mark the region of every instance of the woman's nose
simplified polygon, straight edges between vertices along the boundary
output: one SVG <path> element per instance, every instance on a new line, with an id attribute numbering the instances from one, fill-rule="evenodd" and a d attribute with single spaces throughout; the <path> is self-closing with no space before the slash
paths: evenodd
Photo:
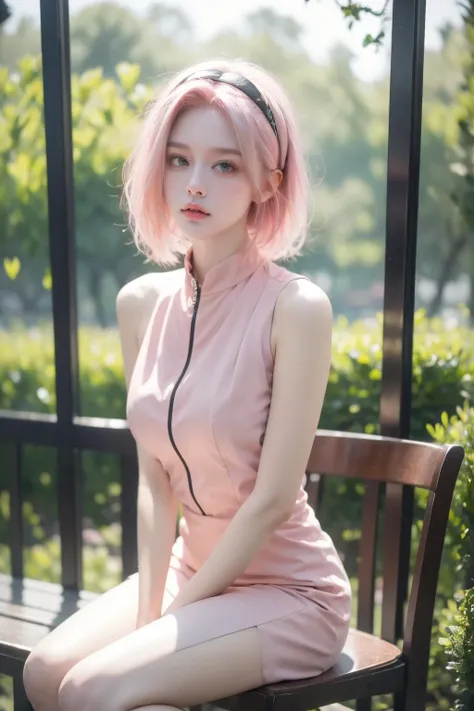
<path id="1" fill-rule="evenodd" d="M 187 189 L 189 195 L 196 196 L 201 196 L 201 197 L 205 195 L 205 191 L 202 187 L 198 187 L 190 184 Z"/>
<path id="2" fill-rule="evenodd" d="M 194 170 L 190 174 L 187 188 L 188 194 L 193 196 L 195 195 L 204 196 L 206 195 L 206 191 L 203 174 L 203 169 L 196 165 Z"/>

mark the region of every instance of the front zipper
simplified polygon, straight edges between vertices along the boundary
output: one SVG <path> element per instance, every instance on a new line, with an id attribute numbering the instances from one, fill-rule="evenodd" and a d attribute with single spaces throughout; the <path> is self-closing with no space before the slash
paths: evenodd
<path id="1" fill-rule="evenodd" d="M 189 489 L 192 497 L 196 505 L 199 509 L 202 515 L 206 516 L 206 514 L 196 498 L 194 492 L 191 474 L 189 468 L 177 447 L 172 432 L 172 416 L 175 397 L 178 388 L 190 364 L 194 342 L 194 337 L 196 318 L 200 300 L 201 290 L 197 282 L 193 277 L 192 282 L 194 293 L 192 300 L 194 308 L 191 323 L 188 353 L 185 365 L 171 393 L 168 416 L 168 432 L 171 443 L 176 453 L 180 459 L 185 469 L 187 476 Z"/>

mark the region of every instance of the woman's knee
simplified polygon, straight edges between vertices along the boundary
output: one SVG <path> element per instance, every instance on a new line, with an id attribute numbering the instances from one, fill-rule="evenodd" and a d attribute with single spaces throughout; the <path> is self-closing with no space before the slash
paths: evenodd
<path id="1" fill-rule="evenodd" d="M 67 663 L 64 652 L 57 651 L 47 644 L 39 644 L 30 654 L 25 663 L 23 673 L 23 682 L 27 696 L 36 711 L 54 711 L 58 708 L 57 697 L 60 684 L 70 667 Z"/>
<path id="2" fill-rule="evenodd" d="M 122 711 L 120 700 L 115 696 L 116 688 L 112 677 L 94 673 L 94 671 L 88 663 L 89 660 L 83 660 L 70 670 L 62 680 L 58 693 L 58 710 L 63 711 L 105 711 Z"/>

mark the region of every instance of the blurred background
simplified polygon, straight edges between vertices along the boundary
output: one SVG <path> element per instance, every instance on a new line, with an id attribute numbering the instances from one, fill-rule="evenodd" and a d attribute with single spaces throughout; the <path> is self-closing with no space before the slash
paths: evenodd
<path id="1" fill-rule="evenodd" d="M 353 319 L 370 318 L 382 307 L 383 279 L 390 29 L 388 24 L 382 46 L 362 46 L 365 35 L 378 33 L 380 18 L 367 16 L 350 29 L 336 0 L 256 2 L 249 0 L 231 3 L 183 1 L 163 3 L 134 0 L 127 2 L 70 1 L 72 61 L 79 301 L 81 322 L 106 328 L 115 324 L 114 297 L 121 284 L 149 268 L 127 243 L 118 204 L 119 171 L 130 147 L 132 119 L 144 106 L 144 97 L 169 75 L 196 60 L 216 56 L 244 57 L 262 64 L 279 77 L 293 99 L 301 125 L 314 186 L 315 214 L 306 253 L 290 267 L 308 274 L 329 292 L 336 313 Z M 474 272 L 473 245 L 466 232 L 455 196 L 463 190 L 463 156 L 456 112 L 463 101 L 464 65 L 467 51 L 461 9 L 456 0 L 429 0 L 427 9 L 422 168 L 419 225 L 417 304 L 430 314 L 450 315 L 460 302 L 472 303 Z M 10 2 L 11 16 L 0 29 L 0 65 L 11 77 L 1 124 L 0 153 L 8 157 L 12 122 L 18 121 L 13 140 L 23 143 L 14 162 L 0 168 L 9 175 L 0 185 L 0 257 L 9 260 L 0 274 L 0 327 L 18 319 L 30 325 L 50 319 L 44 138 L 40 112 L 42 88 L 40 76 L 25 89 L 14 75 L 36 72 L 35 58 L 40 51 L 39 0 Z"/>
<path id="2" fill-rule="evenodd" d="M 121 170 L 139 126 L 139 116 L 163 80 L 194 61 L 215 57 L 242 57 L 263 65 L 280 79 L 295 104 L 313 184 L 314 216 L 303 255 L 284 266 L 309 276 L 329 293 L 335 314 L 332 369 L 320 426 L 332 430 L 379 433 L 385 247 L 391 14 L 391 1 L 368 0 L 359 21 L 345 11 L 347 0 L 241 0 L 229 4 L 218 0 L 178 0 L 174 2 L 70 0 L 72 120 L 73 132 L 80 400 L 78 414 L 89 417 L 125 418 L 125 391 L 115 312 L 115 297 L 121 285 L 144 272 L 158 269 L 136 252 L 119 208 Z M 468 586 L 460 559 L 474 561 L 466 535 L 474 525 L 474 413 L 472 404 L 474 364 L 474 0 L 427 0 L 417 259 L 411 436 L 417 439 L 462 442 L 468 453 L 450 521 L 440 582 L 431 654 L 428 708 L 434 711 L 449 709 L 456 696 L 454 670 L 448 671 L 443 638 L 456 613 L 454 592 Z M 54 414 L 56 410 L 54 346 L 52 320 L 39 0 L 0 2 L 0 410 Z M 84 588 L 100 592 L 119 582 L 121 573 L 120 472 L 119 456 L 88 451 L 77 454 L 82 486 Z M 56 582 L 61 579 L 57 497 L 57 460 L 54 448 L 24 443 L 21 459 L 26 576 Z M 353 581 L 357 573 L 362 487 L 358 482 L 337 481 L 328 486 L 320 519 L 335 541 Z M 8 476 L 14 469 L 13 448 L 0 440 L 0 572 L 10 573 Z M 417 549 L 426 491 L 417 495 L 412 548 Z M 376 710 L 389 707 L 382 699 Z"/>

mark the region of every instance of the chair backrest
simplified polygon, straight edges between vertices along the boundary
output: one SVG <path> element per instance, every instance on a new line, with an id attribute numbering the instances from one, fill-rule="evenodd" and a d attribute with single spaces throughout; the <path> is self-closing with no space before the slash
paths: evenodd
<path id="1" fill-rule="evenodd" d="M 369 633 L 373 632 L 377 545 L 379 538 L 378 523 L 380 506 L 383 501 L 382 550 L 382 571 L 383 585 L 381 637 L 394 643 L 403 637 L 403 650 L 408 657 L 421 663 L 420 673 L 428 661 L 434 604 L 442 550 L 455 482 L 464 456 L 463 447 L 456 445 L 442 445 L 370 435 L 345 433 L 321 430 L 317 433 L 307 466 L 307 475 L 338 476 L 363 480 L 365 487 L 363 498 L 358 574 L 359 579 L 357 628 Z M 418 487 L 429 491 L 412 581 L 405 622 L 403 616 L 410 574 L 409 564 L 401 542 L 413 517 L 413 491 Z"/>

